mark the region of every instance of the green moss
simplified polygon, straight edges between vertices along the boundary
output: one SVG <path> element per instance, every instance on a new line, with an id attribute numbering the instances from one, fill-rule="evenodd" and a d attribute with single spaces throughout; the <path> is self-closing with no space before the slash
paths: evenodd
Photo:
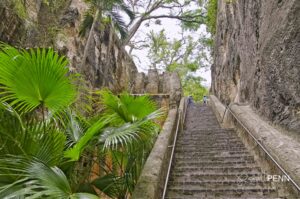
<path id="1" fill-rule="evenodd" d="M 24 0 L 0 0 L 0 7 L 8 9 L 11 11 L 21 19 L 26 19 L 28 15 L 27 16 L 26 5 L 26 1 Z"/>
<path id="2" fill-rule="evenodd" d="M 218 1 L 219 0 L 209 0 L 207 4 L 207 18 L 206 22 L 208 29 L 208 30 L 213 36 L 216 32 L 217 16 Z"/>

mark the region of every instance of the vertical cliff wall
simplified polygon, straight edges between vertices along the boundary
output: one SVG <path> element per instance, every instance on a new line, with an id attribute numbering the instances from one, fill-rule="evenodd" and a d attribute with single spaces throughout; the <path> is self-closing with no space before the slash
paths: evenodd
<path id="1" fill-rule="evenodd" d="M 263 116 L 289 130 L 300 133 L 300 23 L 300 0 L 295 0 L 218 0 L 217 32 L 215 36 L 214 61 L 212 68 L 212 91 L 223 103 L 228 104 L 232 102 L 248 103 Z"/>
<path id="2" fill-rule="evenodd" d="M 69 58 L 71 71 L 78 72 L 86 71 L 84 76 L 91 87 L 97 89 L 106 87 L 116 92 L 127 90 L 134 93 L 168 94 L 171 98 L 166 104 L 173 106 L 179 103 L 182 91 L 178 75 L 170 73 L 158 74 L 157 71 L 149 70 L 149 74 L 139 73 L 132 59 L 125 50 L 118 38 L 114 30 L 109 26 L 104 27 L 99 25 L 93 32 L 91 44 L 88 49 L 88 53 L 84 70 L 80 69 L 88 34 L 82 38 L 78 36 L 79 29 L 82 18 L 87 6 L 83 0 L 58 0 L 48 1 L 56 4 L 48 6 L 45 1 L 39 0 L 27 0 L 23 6 L 21 1 L 0 0 L 0 12 L 1 16 L 0 27 L 0 41 L 6 42 L 21 47 L 52 47 Z"/>

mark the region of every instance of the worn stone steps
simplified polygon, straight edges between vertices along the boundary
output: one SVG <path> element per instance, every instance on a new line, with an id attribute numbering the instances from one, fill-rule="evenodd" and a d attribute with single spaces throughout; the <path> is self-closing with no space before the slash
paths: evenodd
<path id="1" fill-rule="evenodd" d="M 171 183 L 172 187 L 170 190 L 176 191 L 184 193 L 185 192 L 192 192 L 196 193 L 203 192 L 232 192 L 232 191 L 236 192 L 240 192 L 245 190 L 253 192 L 258 192 L 262 191 L 269 192 L 274 192 L 275 188 L 270 185 L 266 185 L 269 183 L 249 183 L 245 183 L 237 184 L 239 183 L 233 184 L 210 184 L 212 183 L 206 184 L 200 184 L 202 183 L 195 184 L 191 184 L 187 183 L 183 184 Z"/>
<path id="2" fill-rule="evenodd" d="M 215 144 L 229 143 L 233 144 L 237 143 L 241 143 L 241 142 L 238 138 L 230 139 L 216 139 L 218 138 L 210 139 L 206 139 L 204 138 L 200 139 L 196 137 L 190 137 L 186 138 L 183 138 L 178 141 L 178 144 L 183 144 L 183 145 L 188 142 L 191 144 L 196 144 L 202 146 L 211 144 Z"/>
<path id="3" fill-rule="evenodd" d="M 210 107 L 196 105 L 188 108 L 185 124 L 185 130 L 178 135 L 176 145 L 171 174 L 170 173 L 166 198 L 173 199 L 188 199 L 231 198 L 229 199 L 238 198 L 279 198 L 275 187 L 269 182 L 265 178 L 262 170 L 255 161 L 253 156 L 251 155 L 242 142 L 232 129 L 222 129 L 219 125 Z"/>
<path id="4" fill-rule="evenodd" d="M 193 151 L 195 150 L 200 151 L 201 148 L 201 152 L 205 152 L 218 151 L 224 152 L 225 151 L 236 151 L 245 150 L 247 149 L 243 146 L 239 146 L 229 147 L 231 146 L 222 147 L 216 146 L 218 147 L 207 147 L 204 149 L 203 150 L 200 146 L 194 145 L 196 146 L 192 145 L 193 146 L 189 145 L 179 145 L 181 146 L 176 145 L 176 150 L 183 149 L 187 150 L 191 150 Z"/>
<path id="5" fill-rule="evenodd" d="M 182 186 L 176 187 L 178 186 L 175 186 L 169 189 L 169 196 L 176 195 L 174 196 L 183 195 L 194 196 L 195 198 L 207 196 L 217 196 L 215 197 L 225 196 L 229 197 L 230 196 L 235 196 L 235 197 L 239 196 L 243 199 L 245 195 L 249 197 L 250 196 L 254 198 L 261 196 L 271 195 L 276 196 L 276 189 L 272 188 L 262 188 L 258 186 L 256 187 L 247 187 L 245 186 L 241 187 L 235 186 L 237 187 L 225 188 L 196 188 L 188 186 L 184 187 Z"/>
<path id="6" fill-rule="evenodd" d="M 256 163 L 253 161 L 207 161 L 197 160 L 193 160 L 191 161 L 178 161 L 173 165 L 178 166 L 196 166 L 200 167 L 207 166 L 211 167 L 216 166 L 240 166 L 253 165 Z"/>
<path id="7" fill-rule="evenodd" d="M 268 182 L 258 178 L 256 179 L 252 179 L 245 181 L 239 180 L 241 181 L 239 181 L 235 179 L 231 179 L 227 180 L 228 179 L 220 180 L 213 180 L 215 179 L 209 180 L 180 180 L 176 179 L 176 181 L 170 181 L 169 184 L 172 185 L 197 185 L 195 186 L 202 185 L 208 185 L 204 187 L 214 187 L 218 186 L 229 185 L 240 186 L 244 184 L 255 185 L 263 186 L 267 184 L 268 184 Z M 269 185 L 267 186 L 271 186 L 271 187 L 273 186 Z"/>
<path id="8" fill-rule="evenodd" d="M 175 155 L 175 161 L 179 161 L 177 160 L 183 161 L 198 160 L 209 161 L 228 161 L 226 160 L 236 161 L 240 160 L 247 161 L 251 161 L 255 159 L 253 157 L 249 155 L 250 156 L 241 156 L 243 157 L 235 156 L 227 156 L 211 157 L 207 157 L 195 156 L 191 155 L 191 157 L 189 157 L 181 155 L 177 155 L 176 157 Z"/>
<path id="9" fill-rule="evenodd" d="M 189 156 L 190 157 L 208 158 L 216 159 L 217 158 L 221 158 L 225 159 L 230 158 L 252 158 L 252 156 L 248 154 L 250 153 L 233 154 L 227 154 L 223 153 L 225 154 L 218 153 L 214 155 L 205 153 L 200 153 L 196 152 Z M 181 153 L 181 154 L 176 156 L 176 158 L 185 158 L 186 156 L 186 154 L 185 153 Z"/>
<path id="10" fill-rule="evenodd" d="M 194 152 L 194 150 L 192 149 L 186 149 L 183 147 L 179 147 L 174 151 L 176 152 L 180 152 L 184 154 L 186 153 L 190 153 L 193 152 L 199 155 L 215 155 L 219 154 L 226 155 L 224 154 L 229 155 L 244 154 L 248 154 L 248 151 L 246 149 L 242 150 L 237 150 L 223 151 L 225 150 L 219 151 L 212 150 L 210 151 L 200 151 Z"/>
<path id="11" fill-rule="evenodd" d="M 198 139 L 204 138 L 209 140 L 209 139 L 215 139 L 216 140 L 217 139 L 217 140 L 221 140 L 221 139 L 233 139 L 233 138 L 238 138 L 237 136 L 233 136 L 233 135 L 232 136 L 229 136 L 230 135 L 226 136 L 226 133 L 223 134 L 218 134 L 218 135 L 210 135 L 208 134 L 208 135 L 201 135 L 200 134 L 198 135 L 198 134 L 194 134 L 194 135 L 182 135 L 182 136 L 180 136 L 178 138 L 185 139 L 185 138 L 198 138 Z M 207 138 L 208 135 L 211 137 Z M 180 139 L 178 141 L 180 141 Z"/>
<path id="12" fill-rule="evenodd" d="M 259 169 L 261 168 L 256 165 L 257 164 L 253 164 L 249 165 L 250 164 L 244 165 L 219 165 L 213 164 L 215 165 L 179 165 L 175 165 L 174 171 L 175 170 L 191 170 L 189 171 L 197 170 L 201 169 L 206 171 L 207 170 L 221 170 L 223 169 L 224 171 L 227 170 L 237 171 L 255 169 Z"/>
<path id="13" fill-rule="evenodd" d="M 275 197 L 271 197 L 273 198 L 266 196 L 260 196 L 253 198 L 253 196 L 245 196 L 244 194 L 243 199 L 281 199 L 283 198 Z M 165 199 L 195 199 L 195 197 L 191 196 L 181 196 L 183 197 L 177 196 L 173 196 L 175 197 L 170 196 L 169 197 L 165 197 Z M 219 198 L 221 197 L 216 197 L 204 196 L 202 197 L 197 197 L 197 199 L 214 199 Z M 224 197 L 224 196 L 220 198 L 225 199 L 241 199 L 241 197 L 233 197 L 235 196 L 228 197 Z"/>
<path id="14" fill-rule="evenodd" d="M 238 174 L 236 173 L 206 173 L 190 174 L 186 174 L 180 173 L 174 174 L 171 176 L 170 177 L 170 181 L 200 181 L 198 180 L 207 181 L 221 181 L 234 180 L 238 182 L 244 182 L 250 179 L 255 181 L 261 181 L 262 179 L 262 175 L 263 174 L 255 172 L 257 173 L 251 172 L 253 173 L 246 172 L 242 172 Z"/>

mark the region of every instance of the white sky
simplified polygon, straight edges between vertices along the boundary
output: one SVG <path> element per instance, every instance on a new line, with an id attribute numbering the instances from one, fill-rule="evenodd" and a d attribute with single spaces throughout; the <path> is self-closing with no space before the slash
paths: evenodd
<path id="1" fill-rule="evenodd" d="M 178 20 L 163 18 L 165 19 L 161 19 L 161 25 L 157 25 L 153 22 L 151 22 L 149 27 L 148 28 L 145 24 L 148 22 L 144 22 L 133 39 L 136 41 L 146 38 L 146 34 L 150 32 L 152 30 L 157 33 L 164 29 L 166 34 L 167 38 L 172 39 L 174 38 L 179 39 L 181 38 L 181 33 L 180 35 L 181 28 Z M 148 52 L 147 48 L 145 48 L 141 50 L 133 50 L 132 53 L 135 62 L 140 72 L 141 71 L 146 72 L 150 67 L 150 61 L 148 57 L 147 58 Z M 198 75 L 202 77 L 207 80 L 202 82 L 203 86 L 210 87 L 211 81 L 211 77 L 210 68 L 201 68 L 195 73 Z M 201 25 L 199 30 L 196 32 L 191 32 L 192 36 L 197 38 L 200 34 L 203 35 L 207 35 L 206 28 L 204 25 Z M 163 14 L 158 11 L 157 15 L 158 14 Z"/>

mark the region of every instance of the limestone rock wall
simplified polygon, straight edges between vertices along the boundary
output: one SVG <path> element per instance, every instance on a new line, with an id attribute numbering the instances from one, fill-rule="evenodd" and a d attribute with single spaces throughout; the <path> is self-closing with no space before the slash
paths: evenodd
<path id="1" fill-rule="evenodd" d="M 217 32 L 215 38 L 214 59 L 214 63 L 212 67 L 212 82 L 211 91 L 225 104 L 236 102 L 250 104 L 260 115 L 289 130 L 300 133 L 300 27 L 300 0 L 290 0 L 286 1 L 280 0 L 218 0 L 218 9 Z"/>
<path id="2" fill-rule="evenodd" d="M 165 73 L 159 74 L 157 70 L 153 69 L 149 69 L 148 73 L 147 75 L 143 73 L 137 73 L 136 78 L 134 82 L 132 91 L 131 92 L 135 94 L 141 94 L 146 93 L 154 95 L 153 98 L 157 101 L 158 101 L 161 106 L 169 106 L 172 108 L 176 108 L 179 104 L 182 97 L 183 97 L 183 93 L 180 79 L 177 73 L 163 72 Z"/>
<path id="3" fill-rule="evenodd" d="M 49 7 L 43 0 L 27 0 L 25 6 L 25 14 L 15 9 L 15 5 L 9 0 L 0 0 L 0 12 L 1 16 L 0 25 L 0 40 L 21 47 L 52 47 L 68 57 L 70 61 L 69 67 L 71 71 L 78 72 L 86 71 L 84 76 L 91 88 L 98 89 L 106 87 L 116 92 L 127 90 L 132 93 L 143 94 L 143 93 L 158 94 L 168 94 L 168 97 L 160 97 L 159 101 L 161 105 L 166 105 L 170 104 L 177 106 L 181 97 L 181 89 L 180 80 L 177 74 L 168 73 L 160 74 L 155 70 L 149 70 L 147 74 L 139 73 L 132 59 L 125 50 L 118 38 L 114 30 L 108 26 L 104 27 L 99 25 L 93 32 L 91 44 L 88 49 L 88 53 L 84 70 L 81 69 L 81 65 L 88 34 L 83 38 L 79 37 L 79 28 L 85 11 L 87 7 L 83 0 L 55 0 L 56 4 Z M 169 102 L 169 95 L 171 98 Z"/>

